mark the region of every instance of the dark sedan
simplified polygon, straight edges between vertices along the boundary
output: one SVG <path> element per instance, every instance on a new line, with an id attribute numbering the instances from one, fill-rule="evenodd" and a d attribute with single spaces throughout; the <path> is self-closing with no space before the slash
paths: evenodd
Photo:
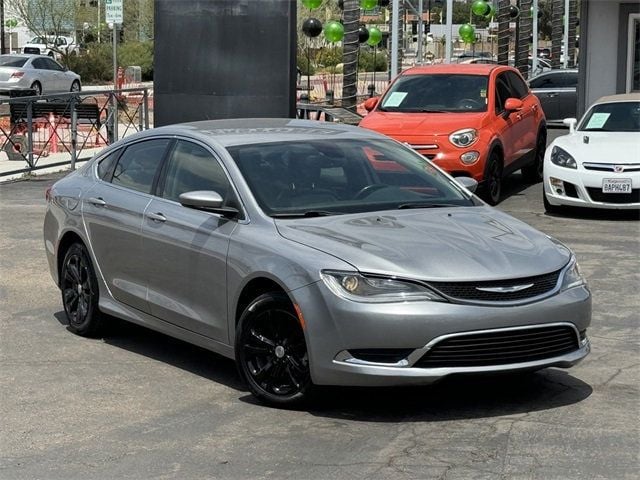
<path id="1" fill-rule="evenodd" d="M 537 76 L 529 81 L 529 85 L 532 91 L 539 99 L 547 120 L 548 124 L 562 125 L 563 118 L 575 118 L 577 109 L 577 93 L 578 73 L 578 69 L 562 69 L 549 71 Z"/>

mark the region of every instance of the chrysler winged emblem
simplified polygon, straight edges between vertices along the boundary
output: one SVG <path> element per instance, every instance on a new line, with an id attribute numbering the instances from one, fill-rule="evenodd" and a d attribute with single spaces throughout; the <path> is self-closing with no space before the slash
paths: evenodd
<path id="1" fill-rule="evenodd" d="M 497 293 L 509 293 L 518 292 L 530 288 L 535 284 L 531 283 L 533 284 L 520 285 L 500 287 L 476 287 L 477 290 L 488 292 Z"/>

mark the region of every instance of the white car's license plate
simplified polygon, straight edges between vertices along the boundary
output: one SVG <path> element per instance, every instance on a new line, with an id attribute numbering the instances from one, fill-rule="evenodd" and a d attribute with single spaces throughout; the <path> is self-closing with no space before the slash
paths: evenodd
<path id="1" fill-rule="evenodd" d="M 603 179 L 602 188 L 602 193 L 631 193 L 632 189 L 632 180 L 629 178 L 624 178 L 612 179 Z"/>

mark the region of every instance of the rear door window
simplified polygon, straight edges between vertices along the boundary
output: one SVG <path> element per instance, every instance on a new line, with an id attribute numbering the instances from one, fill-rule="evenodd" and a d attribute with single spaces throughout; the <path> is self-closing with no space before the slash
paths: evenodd
<path id="1" fill-rule="evenodd" d="M 126 148 L 119 160 L 115 168 L 111 181 L 114 185 L 118 185 L 144 193 L 151 193 L 155 178 L 169 143 L 170 139 L 154 139 L 136 143 Z"/>

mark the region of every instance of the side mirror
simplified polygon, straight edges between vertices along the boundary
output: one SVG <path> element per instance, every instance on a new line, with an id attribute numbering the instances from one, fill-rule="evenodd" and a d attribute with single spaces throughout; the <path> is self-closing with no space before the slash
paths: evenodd
<path id="1" fill-rule="evenodd" d="M 576 129 L 577 122 L 577 118 L 566 118 L 562 120 L 564 125 L 569 127 L 570 131 L 570 133 L 574 133 Z"/>
<path id="2" fill-rule="evenodd" d="M 179 200 L 182 205 L 189 208 L 217 213 L 230 218 L 237 216 L 240 210 L 227 206 L 223 206 L 223 199 L 220 194 L 214 191 L 191 191 L 183 193 L 179 196 Z"/>
<path id="3" fill-rule="evenodd" d="M 378 103 L 380 98 L 378 97 L 374 97 L 367 99 L 364 104 L 364 108 L 369 112 L 373 110 L 376 106 Z"/>
<path id="4" fill-rule="evenodd" d="M 523 104 L 522 100 L 515 98 L 508 98 L 505 103 L 505 110 L 509 112 L 522 110 L 521 109 L 523 108 Z"/>
<path id="5" fill-rule="evenodd" d="M 457 183 L 471 192 L 475 192 L 478 186 L 478 182 L 474 179 L 470 177 L 460 176 L 454 178 Z"/>

